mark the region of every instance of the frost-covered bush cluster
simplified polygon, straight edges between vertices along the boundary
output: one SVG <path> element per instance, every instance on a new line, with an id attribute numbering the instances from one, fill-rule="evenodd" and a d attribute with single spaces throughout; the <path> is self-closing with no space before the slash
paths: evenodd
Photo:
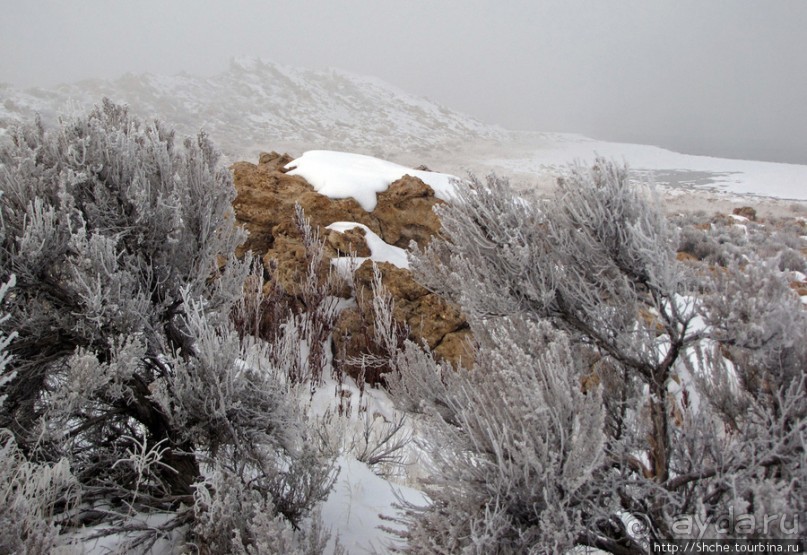
<path id="1" fill-rule="evenodd" d="M 299 265 L 303 266 L 295 292 L 288 292 L 281 283 L 281 264 L 275 259 L 266 260 L 266 266 L 257 261 L 246 283 L 244 296 L 233 308 L 231 316 L 236 328 L 242 336 L 251 336 L 263 339 L 269 344 L 271 361 L 293 382 L 299 384 L 307 383 L 314 389 L 321 387 L 332 369 L 340 381 L 344 377 L 333 363 L 331 337 L 337 316 L 346 305 L 344 290 L 350 286 L 347 277 L 336 271 L 330 263 L 324 241 L 319 232 L 310 222 L 300 205 L 296 205 L 291 232 L 301 244 Z"/>
<path id="2" fill-rule="evenodd" d="M 651 192 L 628 183 L 627 168 L 599 159 L 592 167 L 570 166 L 553 199 L 541 202 L 516 194 L 505 180 L 493 176 L 458 186 L 455 199 L 439 208 L 443 231 L 427 247 L 415 250 L 410 263 L 420 283 L 461 306 L 475 336 L 473 368 L 457 370 L 408 338 L 377 270 L 373 286 L 373 326 L 367 330 L 369 351 L 351 363 L 374 370 L 404 413 L 373 414 L 365 402 L 372 392 L 334 370 L 331 338 L 337 314 L 348 302 L 334 294 L 345 287 L 326 260 L 323 242 L 299 209 L 295 221 L 307 268 L 294 295 L 280 288 L 278 268 L 235 256 L 243 235 L 234 222 L 232 181 L 205 135 L 179 143 L 162 124 L 140 122 L 109 102 L 46 133 L 40 124 L 17 128 L 0 151 L 0 521 L 0 552 L 34 553 L 115 535 L 114 548 L 145 551 L 160 542 L 198 553 L 322 553 L 330 535 L 316 511 L 335 481 L 334 459 L 346 453 L 392 475 L 415 431 L 427 505 L 402 501 L 397 515 L 388 515 L 408 553 L 567 553 L 585 546 L 622 554 L 645 553 L 653 540 L 686 537 L 786 537 L 796 522 L 806 523 L 804 446 L 807 435 L 807 312 L 787 283 L 787 275 L 805 271 L 802 231 L 728 219 L 705 226 L 667 220 Z M 317 414 L 316 399 L 333 384 L 339 410 Z M 728 514 L 754 517 L 729 531 L 711 526 Z"/>
<path id="3" fill-rule="evenodd" d="M 681 227 L 678 250 L 706 263 L 725 267 L 733 261 L 742 262 L 752 253 L 763 259 L 777 259 L 777 264 L 780 271 L 804 272 L 807 268 L 807 261 L 802 253 L 803 245 L 802 237 L 807 229 L 802 221 L 794 220 L 778 221 L 774 219 L 764 224 L 740 218 L 721 216 L 709 218 L 701 214 L 698 218 L 691 215 L 677 216 L 672 221 Z"/>
<path id="4" fill-rule="evenodd" d="M 3 387 L 14 378 L 14 373 L 4 371 L 10 360 L 10 356 L 7 351 L 9 345 L 16 335 L 14 331 L 8 333 L 2 328 L 0 328 L 0 408 L 2 408 L 6 395 L 2 393 Z M 0 285 L 0 306 L 2 306 L 4 301 L 10 290 L 14 285 L 16 280 L 13 274 L 8 279 L 8 281 Z M 9 314 L 0 312 L 0 325 L 6 322 L 10 316 Z"/>
<path id="5" fill-rule="evenodd" d="M 217 153 L 205 135 L 179 143 L 163 124 L 137 121 L 122 107 L 106 102 L 85 117 L 73 118 L 47 133 L 40 124 L 18 127 L 0 153 L 0 278 L 17 282 L 3 301 L 2 344 L 10 358 L 3 358 L 0 422 L 3 454 L 3 540 L 13 546 L 45 545 L 57 532 L 90 525 L 96 535 L 124 532 L 130 546 L 144 548 L 177 528 L 203 551 L 214 545 L 216 552 L 274 552 L 266 545 L 289 546 L 312 507 L 325 496 L 333 480 L 332 461 L 311 442 L 288 375 L 268 362 L 274 345 L 238 333 L 228 316 L 242 297 L 251 259 L 236 259 L 234 250 L 244 237 L 235 223 L 231 202 L 235 193 L 228 171 L 217 166 Z M 285 543 L 258 536 L 275 532 Z M 158 525 L 146 518 L 162 513 Z M 34 518 L 42 518 L 42 527 L 33 527 Z M 17 484 L 31 482 L 30 491 Z"/>
<path id="6" fill-rule="evenodd" d="M 80 489 L 65 457 L 52 464 L 31 462 L 18 447 L 11 433 L 5 429 L 0 429 L 0 521 L 0 553 L 47 553 L 56 546 L 59 531 L 57 515 L 76 506 L 80 499 Z"/>
<path id="7" fill-rule="evenodd" d="M 449 376 L 441 402 L 425 409 L 436 421 L 421 440 L 427 447 L 434 475 L 423 483 L 434 503 L 426 509 L 406 505 L 402 521 L 408 524 L 409 551 L 414 553 L 523 552 L 540 545 L 548 552 L 559 553 L 574 545 L 583 530 L 583 513 L 598 510 L 599 487 L 591 477 L 601 472 L 603 461 L 603 421 L 605 417 L 600 390 L 584 391 L 580 386 L 580 372 L 567 339 L 547 324 L 510 317 L 497 323 L 489 348 L 480 349 L 475 370 Z M 430 372 L 436 368 L 410 367 L 403 372 Z M 404 380 L 418 379 L 423 376 L 406 376 Z"/>
<path id="8" fill-rule="evenodd" d="M 786 530 L 763 524 L 764 515 L 787 515 L 787 524 L 806 521 L 804 444 L 807 433 L 807 312 L 773 265 L 746 255 L 740 264 L 728 255 L 726 272 L 695 271 L 675 259 L 681 239 L 649 192 L 628 184 L 626 168 L 600 159 L 591 167 L 571 166 L 550 203 L 540 206 L 516 195 L 503 179 L 473 180 L 456 201 L 440 210 L 443 234 L 416 256 L 413 266 L 426 286 L 457 301 L 468 316 L 478 344 L 476 366 L 468 372 L 450 373 L 413 346 L 399 358 L 389 387 L 404 406 L 424 412 L 433 421 L 424 445 L 433 464 L 431 479 L 424 485 L 432 503 L 426 507 L 406 506 L 400 520 L 407 526 L 408 553 L 561 553 L 581 545 L 616 553 L 645 553 L 652 540 L 682 537 L 687 517 L 713 523 L 720 515 L 754 515 L 756 524 L 722 532 L 730 537 L 782 537 Z M 720 537 L 712 527 L 707 537 Z"/>
<path id="9" fill-rule="evenodd" d="M 79 490 L 67 460 L 63 458 L 52 464 L 39 464 L 28 460 L 18 447 L 12 434 L 6 429 L 0 429 L 0 518 L 0 553 L 46 553 L 56 545 L 59 530 L 52 517 L 67 507 L 74 506 L 79 500 Z M 16 334 L 0 333 L 0 387 L 13 379 L 14 374 L 3 372 L 10 359 L 7 349 Z M 0 288 L 0 305 L 4 301 L 15 281 L 13 274 Z M 8 320 L 9 314 L 3 314 L 0 318 L 0 323 Z"/>

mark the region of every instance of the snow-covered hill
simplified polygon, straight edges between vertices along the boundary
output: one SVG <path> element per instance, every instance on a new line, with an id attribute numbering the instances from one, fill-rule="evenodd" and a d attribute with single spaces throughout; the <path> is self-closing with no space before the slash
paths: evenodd
<path id="1" fill-rule="evenodd" d="M 514 132 L 481 123 L 471 117 L 407 93 L 380 80 L 335 70 L 318 71 L 284 66 L 256 59 L 233 60 L 227 70 L 208 78 L 184 74 L 169 76 L 127 74 L 113 81 L 89 80 L 43 89 L 22 90 L 0 83 L 0 134 L 14 120 L 40 113 L 47 124 L 63 114 L 97 104 L 104 96 L 129 105 L 134 113 L 145 118 L 160 117 L 186 136 L 205 129 L 230 161 L 256 159 L 258 152 L 274 150 L 298 155 L 307 150 L 325 149 L 361 153 L 413 167 L 424 164 L 433 169 L 461 176 L 469 172 L 484 175 L 492 171 L 512 178 L 524 187 L 551 188 L 557 173 L 574 160 L 589 161 L 597 155 L 626 160 L 639 179 L 653 181 L 663 187 L 807 201 L 807 165 L 745 161 L 679 154 L 659 147 L 597 141 L 577 134 Z"/>
<path id="2" fill-rule="evenodd" d="M 233 60 L 226 71 L 211 77 L 199 77 L 186 74 L 167 76 L 127 74 L 115 80 L 87 80 L 46 89 L 19 90 L 7 85 L 0 85 L 0 128 L 12 121 L 39 111 L 47 122 L 68 110 L 93 105 L 104 97 L 128 104 L 134 113 L 143 117 L 159 116 L 184 134 L 193 134 L 204 128 L 230 159 L 251 158 L 259 151 L 269 149 L 299 151 L 312 148 L 324 148 L 361 152 L 392 159 L 403 152 L 415 154 L 450 149 L 453 145 L 480 139 L 495 139 L 505 134 L 501 130 L 407 93 L 379 80 L 334 70 L 320 71 L 288 67 L 255 59 Z"/>

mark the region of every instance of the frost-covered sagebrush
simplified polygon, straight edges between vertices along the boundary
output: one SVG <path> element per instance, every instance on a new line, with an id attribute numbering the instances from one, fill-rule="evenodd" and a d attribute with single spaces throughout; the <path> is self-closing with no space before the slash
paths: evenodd
<path id="1" fill-rule="evenodd" d="M 244 237 L 235 223 L 231 202 L 235 193 L 229 173 L 217 165 L 218 155 L 205 134 L 179 142 L 161 122 L 145 123 L 129 116 L 126 109 L 106 101 L 87 116 L 69 120 L 47 132 L 39 123 L 15 129 L 0 153 L 0 278 L 16 275 L 14 294 L 3 303 L 10 316 L 1 324 L 4 335 L 17 334 L 8 348 L 11 358 L 3 372 L 0 426 L 10 431 L 21 456 L 33 464 L 52 465 L 66 460 L 80 488 L 81 505 L 55 504 L 60 520 L 72 526 L 115 523 L 99 531 L 133 531 L 134 542 L 151 541 L 160 533 L 184 525 L 193 543 L 223 545 L 235 553 L 257 542 L 248 524 L 236 531 L 194 525 L 220 509 L 216 483 L 237 483 L 242 491 L 234 494 L 245 503 L 244 514 L 265 514 L 271 521 L 279 514 L 289 527 L 297 526 L 313 504 L 326 493 L 330 479 L 328 464 L 307 445 L 298 409 L 289 399 L 286 378 L 265 364 L 267 347 L 237 335 L 228 316 L 241 296 L 251 261 L 235 259 L 235 249 Z M 159 511 L 169 515 L 159 527 L 144 523 L 137 518 Z"/>
<path id="2" fill-rule="evenodd" d="M 61 508 L 75 505 L 79 500 L 79 489 L 66 459 L 61 459 L 52 464 L 39 464 L 28 460 L 20 450 L 8 429 L 0 429 L 0 553 L 42 553 L 50 551 L 56 544 L 59 528 L 52 518 Z M 16 334 L 7 334 L 0 332 L 0 373 L 11 360 L 6 350 Z M 0 288 L 0 304 L 4 300 L 15 283 L 13 274 Z M 0 374 L 0 386 L 14 378 L 14 373 Z M 0 322 L 6 321 L 9 315 L 3 314 L 0 318 Z"/>
<path id="3" fill-rule="evenodd" d="M 0 392 L 3 390 L 3 386 L 14 378 L 14 374 L 4 370 L 10 361 L 10 356 L 7 351 L 9 345 L 16 335 L 14 331 L 7 333 L 0 327 Z M 10 289 L 14 286 L 16 279 L 13 273 L 8 279 L 8 281 L 0 285 L 0 304 L 1 306 Z M 11 316 L 5 313 L 0 313 L 0 324 L 5 323 Z M 6 396 L 5 394 L 0 393 L 0 407 L 2 406 Z"/>
<path id="4" fill-rule="evenodd" d="M 764 515 L 804 520 L 805 385 L 807 314 L 771 268 L 735 267 L 715 282 L 713 272 L 692 273 L 676 260 L 677 233 L 648 191 L 629 182 L 627 168 L 599 159 L 592 167 L 570 166 L 553 199 L 541 204 L 516 195 L 505 181 L 494 177 L 459 188 L 458 199 L 441 209 L 442 235 L 416 256 L 412 267 L 426 286 L 457 301 L 468 316 L 478 345 L 476 366 L 468 372 L 449 373 L 412 344 L 397 359 L 397 373 L 389 379 L 393 394 L 407 406 L 431 415 L 434 423 L 427 447 L 435 468 L 426 489 L 433 503 L 426 507 L 406 507 L 403 516 L 411 553 L 560 553 L 579 545 L 616 553 L 645 553 L 651 541 L 698 534 L 686 519 L 713 522 L 728 515 L 756 515 L 756 525 L 725 531 L 709 528 L 707 537 L 782 537 L 785 531 L 764 523 Z"/>
<path id="5" fill-rule="evenodd" d="M 591 478 L 601 473 L 604 460 L 603 409 L 599 390 L 584 391 L 580 388 L 579 373 L 567 340 L 547 325 L 515 318 L 497 321 L 493 337 L 496 343 L 479 350 L 474 370 L 444 377 L 449 382 L 440 404 L 427 411 L 435 415 L 435 423 L 424 440 L 434 474 L 424 485 L 433 502 L 428 508 L 406 506 L 402 520 L 408 523 L 408 551 L 415 553 L 524 553 L 537 546 L 550 553 L 560 553 L 574 545 L 587 526 L 585 515 L 602 510 L 600 485 Z M 409 368 L 405 372 L 429 372 L 428 368 Z M 418 379 L 410 375 L 403 380 Z"/>

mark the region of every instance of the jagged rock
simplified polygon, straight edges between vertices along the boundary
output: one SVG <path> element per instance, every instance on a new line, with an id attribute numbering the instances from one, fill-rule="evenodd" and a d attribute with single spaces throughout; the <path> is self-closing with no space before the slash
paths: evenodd
<path id="1" fill-rule="evenodd" d="M 276 267 L 274 275 L 277 282 L 286 293 L 295 296 L 299 294 L 301 285 L 305 280 L 308 270 L 306 250 L 300 239 L 287 235 L 278 235 L 274 241 L 273 248 L 264 255 L 263 260 L 265 267 Z M 327 271 L 327 267 L 321 271 Z"/>
<path id="2" fill-rule="evenodd" d="M 342 311 L 337 318 L 332 333 L 332 338 L 334 347 L 334 362 L 341 371 L 359 381 L 363 380 L 373 385 L 378 383 L 380 376 L 390 369 L 386 366 L 380 366 L 376 364 L 362 364 L 362 360 L 367 360 L 366 355 L 383 355 L 374 341 L 374 327 L 368 322 L 370 318 L 362 313 L 360 308 L 354 307 Z"/>
<path id="3" fill-rule="evenodd" d="M 334 200 L 319 194 L 302 177 L 287 175 L 281 171 L 280 161 L 289 159 L 288 155 L 276 155 L 269 154 L 260 156 L 264 163 L 257 165 L 247 162 L 236 162 L 232 167 L 237 195 L 233 203 L 237 219 L 250 234 L 243 248 L 262 255 L 274 248 L 276 226 L 294 221 L 294 205 L 299 203 L 314 227 L 321 228 L 336 221 L 353 221 L 364 224 L 375 232 L 379 231 L 377 220 L 366 213 L 354 199 Z M 278 229 L 286 230 L 288 226 Z"/>
<path id="4" fill-rule="evenodd" d="M 363 379 L 372 385 L 378 383 L 381 376 L 390 369 L 385 365 L 369 364 L 362 364 L 362 355 L 383 355 L 374 341 L 374 324 L 369 320 L 373 317 L 358 306 L 341 312 L 335 324 L 332 335 L 334 344 L 334 360 L 341 370 L 355 379 Z M 468 368 L 472 366 L 474 361 L 473 336 L 468 327 L 449 333 L 442 337 L 439 343 L 433 350 L 437 357 L 450 362 L 456 367 Z M 413 340 L 418 341 L 418 335 L 414 334 Z"/>
<path id="5" fill-rule="evenodd" d="M 694 255 L 688 252 L 682 251 L 678 251 L 676 254 L 676 259 L 681 262 L 690 263 L 696 263 L 700 260 Z"/>
<path id="6" fill-rule="evenodd" d="M 465 325 L 465 319 L 457 309 L 442 298 L 435 294 L 430 293 L 411 303 L 399 303 L 396 307 L 394 313 L 397 319 L 405 321 L 408 325 L 412 334 L 418 337 L 432 349 L 436 349 L 447 334 L 456 331 Z"/>
<path id="7" fill-rule="evenodd" d="M 424 246 L 440 228 L 439 220 L 433 210 L 434 205 L 443 202 L 436 198 L 432 189 L 420 179 L 407 175 L 391 184 L 387 191 L 378 194 L 378 202 L 373 212 L 368 213 L 353 199 L 332 199 L 318 193 L 302 177 L 286 175 L 284 166 L 292 160 L 288 154 L 262 153 L 258 165 L 247 162 L 236 162 L 232 167 L 237 194 L 234 204 L 237 217 L 251 235 L 243 248 L 262 253 L 271 248 L 274 240 L 273 227 L 292 218 L 294 205 L 299 203 L 314 226 L 322 228 L 337 221 L 346 221 L 364 224 L 388 243 L 405 249 L 413 239 L 419 245 Z"/>
<path id="8" fill-rule="evenodd" d="M 372 213 L 378 220 L 381 231 L 379 234 L 385 242 L 406 249 L 413 240 L 420 246 L 424 246 L 440 230 L 440 222 L 433 209 L 434 205 L 443 202 L 435 197 L 434 190 L 418 178 L 409 175 L 405 175 L 391 184 L 387 190 L 377 195 L 378 202 L 376 207 Z"/>
<path id="9" fill-rule="evenodd" d="M 458 367 L 472 367 L 474 359 L 473 337 L 464 317 L 456 307 L 424 288 L 415 281 L 410 271 L 385 263 L 378 265 L 381 275 L 382 283 L 393 299 L 393 318 L 401 326 L 401 330 L 408 329 L 409 338 L 420 344 L 428 346 L 438 357 Z M 358 362 L 363 354 L 380 354 L 373 340 L 375 332 L 372 303 L 373 266 L 371 261 L 366 261 L 355 271 L 355 282 L 357 306 L 342 312 L 338 318 L 333 333 L 335 361 L 344 372 L 355 378 L 363 377 L 370 383 L 375 383 L 388 368 L 369 365 L 362 366 Z"/>
<path id="10" fill-rule="evenodd" d="M 302 194 L 297 200 L 305 212 L 306 217 L 310 219 L 312 225 L 320 229 L 337 221 L 344 221 L 360 223 L 365 225 L 377 234 L 380 230 L 377 221 L 373 216 L 369 214 L 352 198 L 342 199 L 332 199 L 318 193 L 312 189 Z"/>
<path id="11" fill-rule="evenodd" d="M 336 254 L 340 256 L 351 255 L 361 257 L 367 257 L 371 256 L 371 252 L 368 246 L 365 238 L 366 234 L 364 228 L 358 227 L 341 232 L 327 230 L 326 239 L 327 243 L 334 249 Z"/>
<path id="12" fill-rule="evenodd" d="M 259 156 L 258 166 L 271 170 L 276 170 L 284 173 L 290 171 L 284 167 L 294 159 L 288 153 L 281 154 L 274 151 L 268 153 L 261 153 Z"/>
<path id="13" fill-rule="evenodd" d="M 267 167 L 244 162 L 237 162 L 232 167 L 237 194 L 233 204 L 237 220 L 249 233 L 246 243 L 242 246 L 242 250 L 250 250 L 259 255 L 265 254 L 274 244 L 273 228 L 283 221 L 289 221 L 293 214 L 293 203 L 289 203 L 284 199 L 297 198 L 311 188 L 304 179 L 279 173 Z"/>

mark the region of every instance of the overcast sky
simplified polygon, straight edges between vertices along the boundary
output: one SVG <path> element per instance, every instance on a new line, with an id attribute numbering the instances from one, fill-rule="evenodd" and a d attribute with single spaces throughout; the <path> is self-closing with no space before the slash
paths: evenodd
<path id="1" fill-rule="evenodd" d="M 231 57 L 251 55 L 286 64 L 317 68 L 334 67 L 381 78 L 411 92 L 492 123 L 515 129 L 579 132 L 600 138 L 657 144 L 688 152 L 807 163 L 807 0 L 261 0 L 80 0 L 74 1 L 0 0 L 0 81 L 22 86 L 47 85 L 90 77 L 114 77 L 127 72 L 212 74 L 225 69 Z"/>

